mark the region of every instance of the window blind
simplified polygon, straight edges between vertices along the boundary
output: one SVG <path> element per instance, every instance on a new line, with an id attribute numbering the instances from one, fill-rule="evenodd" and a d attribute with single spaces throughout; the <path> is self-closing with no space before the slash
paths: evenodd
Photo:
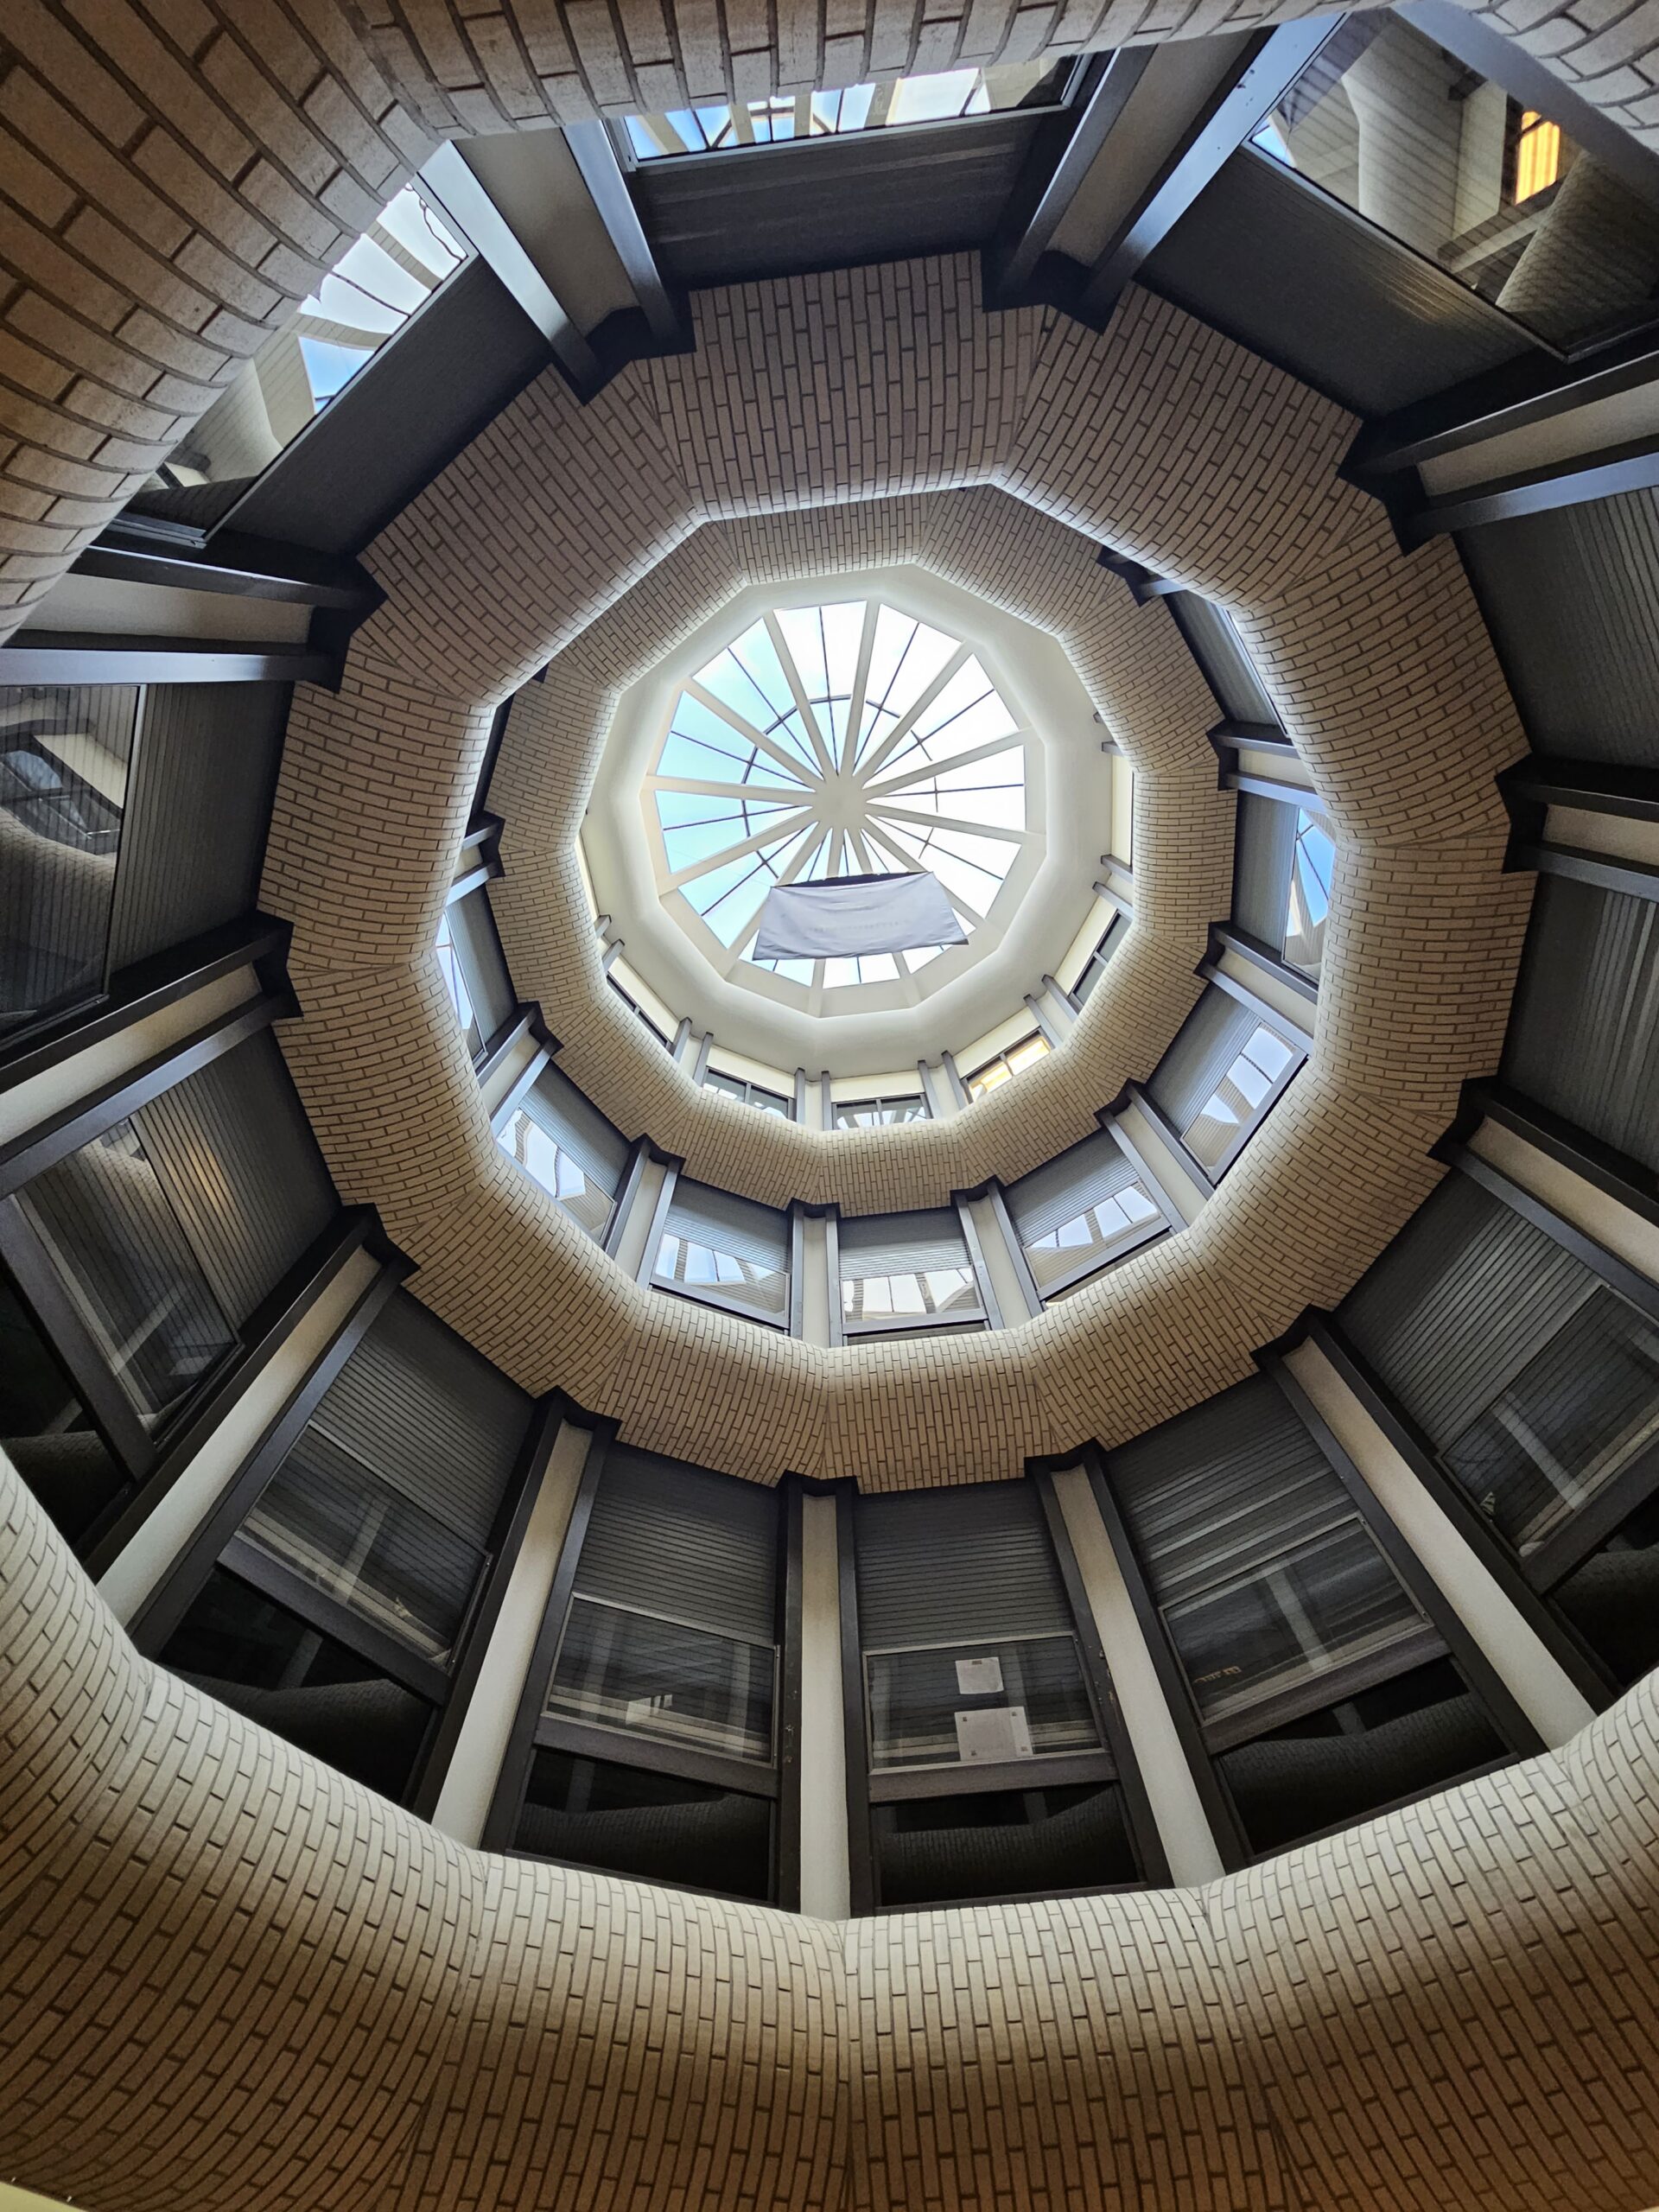
<path id="1" fill-rule="evenodd" d="M 1593 1291 L 1597 1280 L 1580 1261 L 1470 1179 L 1455 1172 L 1448 1176 L 1338 1310 L 1343 1332 L 1439 1448 L 1449 1444 L 1557 1333 Z"/>
<path id="2" fill-rule="evenodd" d="M 1172 603 L 1173 611 L 1190 648 L 1203 671 L 1226 716 L 1241 721 L 1276 723 L 1278 715 L 1229 614 L 1220 607 L 1196 594 L 1183 592 Z"/>
<path id="3" fill-rule="evenodd" d="M 1548 875 L 1540 880 L 1503 1063 L 1503 1079 L 1532 1099 L 1649 1167 L 1659 1169 L 1659 904 Z"/>
<path id="4" fill-rule="evenodd" d="M 867 1650 L 937 1643 L 966 1643 L 1007 1636 L 1072 1633 L 1073 1624 L 1039 1498 L 1029 1483 L 1013 1481 L 886 1497 L 860 1497 L 855 1503 L 855 1554 L 861 1645 Z"/>
<path id="5" fill-rule="evenodd" d="M 527 1395 L 409 1294 L 397 1292 L 322 1398 L 312 1424 L 408 1499 L 474 1545 L 486 1548 L 531 1410 Z"/>
<path id="6" fill-rule="evenodd" d="M 969 1268 L 969 1259 L 960 1219 L 953 1207 L 860 1217 L 839 1224 L 840 1279 L 847 1282 Z"/>
<path id="7" fill-rule="evenodd" d="M 665 1224 L 665 1233 L 728 1255 L 735 1259 L 772 1272 L 787 1273 L 789 1255 L 789 1218 L 783 1211 L 681 1177 L 676 1184 Z"/>
<path id="8" fill-rule="evenodd" d="M 624 1177 L 630 1153 L 628 1142 L 561 1071 L 550 1065 L 543 1069 L 520 1102 L 523 1111 L 594 1184 L 613 1198 Z"/>
<path id="9" fill-rule="evenodd" d="M 1138 1179 L 1136 1168 L 1109 1132 L 1102 1131 L 1074 1146 L 1007 1187 L 1005 1196 L 1020 1243 L 1027 1243 L 1063 1226 L 1090 1208 L 1103 1204 Z"/>
<path id="10" fill-rule="evenodd" d="M 1179 1131 L 1185 1129 L 1214 1092 L 1217 1084 L 1259 1023 L 1257 1015 L 1213 984 L 1205 988 L 1147 1085 L 1149 1096 Z"/>
<path id="11" fill-rule="evenodd" d="M 693 1624 L 727 1635 L 772 1644 L 776 1636 L 779 1499 L 773 1491 L 658 1456 L 613 1446 L 608 1451 L 576 1570 L 575 1594 Z"/>
<path id="12" fill-rule="evenodd" d="M 1295 805 L 1247 792 L 1238 795 L 1231 918 L 1236 926 L 1282 954 L 1285 944 L 1300 808 Z"/>

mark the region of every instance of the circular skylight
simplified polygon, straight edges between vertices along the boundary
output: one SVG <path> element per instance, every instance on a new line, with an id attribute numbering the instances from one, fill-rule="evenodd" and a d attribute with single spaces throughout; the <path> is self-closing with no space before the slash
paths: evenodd
<path id="1" fill-rule="evenodd" d="M 982 925 L 1021 849 L 1038 833 L 1027 825 L 1026 732 L 969 645 L 875 597 L 769 610 L 681 684 L 646 789 L 658 830 L 659 895 L 683 897 L 736 961 L 750 962 L 765 896 L 772 885 L 925 870 L 934 874 L 969 937 Z M 820 988 L 899 982 L 938 956 L 938 946 L 849 958 L 765 963 L 788 981 Z"/>

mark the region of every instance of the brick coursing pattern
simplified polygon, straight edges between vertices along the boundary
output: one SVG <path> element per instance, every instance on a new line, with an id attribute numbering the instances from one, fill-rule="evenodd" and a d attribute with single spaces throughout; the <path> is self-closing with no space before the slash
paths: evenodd
<path id="1" fill-rule="evenodd" d="M 137 1657 L 9 1464 L 0 1458 L 0 2154 L 6 2175 L 54 2197 L 130 2212 L 984 2212 L 1005 2206 L 1147 2212 L 1634 2212 L 1651 2202 L 1659 2149 L 1651 2088 L 1659 2061 L 1659 1678 L 1652 1678 L 1566 1746 L 1205 1887 L 831 1923 L 471 1852 Z"/>
<path id="2" fill-rule="evenodd" d="M 1500 873 L 1507 823 L 1491 779 L 1526 744 L 1460 569 L 1444 547 L 1402 558 L 1380 512 L 1337 476 L 1352 418 L 1168 304 L 1137 292 L 1104 337 L 1039 312 L 982 316 L 965 257 L 736 288 L 701 298 L 696 353 L 632 366 L 584 412 L 551 376 L 532 385 L 368 550 L 388 600 L 359 633 L 340 697 L 310 694 L 293 721 L 270 843 L 264 902 L 296 923 L 291 963 L 305 1014 L 284 1047 L 344 1196 L 375 1203 L 419 1267 L 415 1291 L 531 1391 L 563 1386 L 644 1445 L 770 1483 L 788 1468 L 883 1487 L 1016 1476 L 1027 1455 L 1122 1440 L 1236 1378 L 1308 1301 L 1334 1301 L 1433 1185 L 1427 1147 L 1452 1117 L 1461 1080 L 1496 1065 L 1529 899 L 1527 880 Z M 603 985 L 573 851 L 594 765 L 616 692 L 747 581 L 912 559 L 1055 634 L 1137 766 L 1137 925 L 1063 1050 L 956 1120 L 867 1133 L 817 1134 L 693 1088 Z M 1193 1230 L 1132 1260 L 1015 1332 L 823 1351 L 631 1282 L 493 1146 L 438 987 L 431 944 L 492 702 L 552 658 L 514 707 L 491 797 L 508 822 L 495 903 L 518 990 L 541 1001 L 570 1072 L 620 1126 L 683 1155 L 693 1176 L 772 1202 L 835 1199 L 849 1212 L 903 1209 L 1033 1166 L 1085 1134 L 1128 1078 L 1147 1077 L 1196 995 L 1207 925 L 1230 906 L 1231 818 L 1204 734 L 1216 711 L 1164 607 L 1139 608 L 1093 558 L 1103 538 L 1230 603 L 1343 837 L 1313 1058 Z M 337 806 L 359 784 L 373 824 L 365 851 Z"/>
<path id="3" fill-rule="evenodd" d="M 10 0 L 0 28 L 0 639 L 114 515 L 441 139 L 713 99 L 850 83 L 969 62 L 1022 60 L 1262 25 L 1317 11 L 1308 0 L 732 0 L 721 10 L 700 0 L 626 0 L 609 10 L 590 0 Z M 1644 141 L 1659 139 L 1659 0 L 1503 0 L 1474 10 Z"/>

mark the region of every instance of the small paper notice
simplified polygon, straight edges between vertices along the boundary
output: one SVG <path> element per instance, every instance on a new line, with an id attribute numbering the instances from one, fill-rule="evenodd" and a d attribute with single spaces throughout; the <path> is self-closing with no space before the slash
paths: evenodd
<path id="1" fill-rule="evenodd" d="M 990 1761 L 998 1762 L 1033 1757 L 1029 1730 L 1024 1707 L 958 1711 L 954 1716 L 958 1744 L 959 1758 L 965 1763 Z"/>
<path id="2" fill-rule="evenodd" d="M 957 1660 L 955 1663 L 959 1694 L 970 1696 L 1001 1693 L 1004 1688 L 1000 1657 L 993 1656 Z"/>

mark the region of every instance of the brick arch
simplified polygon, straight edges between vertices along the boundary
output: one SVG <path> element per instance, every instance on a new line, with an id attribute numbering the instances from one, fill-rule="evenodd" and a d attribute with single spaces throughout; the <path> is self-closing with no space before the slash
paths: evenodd
<path id="1" fill-rule="evenodd" d="M 1525 743 L 1456 556 L 1440 545 L 1403 559 L 1380 511 L 1338 476 L 1352 418 L 1175 308 L 1137 290 L 1103 337 L 1033 311 L 986 317 L 961 257 L 702 295 L 695 353 L 632 365 L 586 410 L 550 375 L 530 387 L 367 552 L 387 601 L 358 634 L 340 698 L 310 695 L 294 719 L 272 833 L 264 902 L 296 919 L 292 965 L 306 1014 L 286 1050 L 344 1194 L 373 1201 L 418 1266 L 416 1293 L 531 1390 L 563 1386 L 646 1446 L 767 1482 L 788 1468 L 885 1484 L 1015 1476 L 1028 1455 L 1129 1437 L 1249 1371 L 1250 1356 L 1309 1302 L 1334 1302 L 1433 1184 L 1427 1149 L 1452 1116 L 1459 1083 L 1497 1062 L 1529 897 L 1526 880 L 1500 873 L 1507 823 L 1491 779 Z M 860 1141 L 814 1134 L 692 1090 L 603 992 L 569 853 L 607 684 L 728 586 L 736 563 L 800 562 L 820 531 L 834 549 L 906 543 L 1004 600 L 1042 606 L 1150 772 L 1141 859 L 1154 924 L 1066 1047 L 968 1116 Z M 625 1129 L 671 1143 L 710 1179 L 766 1198 L 836 1198 L 853 1211 L 906 1205 L 1033 1165 L 1083 1134 L 1128 1075 L 1146 1076 L 1192 999 L 1202 921 L 1226 908 L 1228 839 L 1189 668 L 1098 582 L 1080 585 L 1078 544 L 1104 540 L 1232 605 L 1344 836 L 1313 1058 L 1193 1230 L 1130 1260 L 1016 1332 L 823 1351 L 632 1284 L 493 1147 L 426 950 L 468 802 L 489 704 L 553 655 L 532 722 L 505 764 L 526 843 L 502 894 L 521 988 L 556 991 L 575 1074 Z M 926 1454 L 894 1454 L 894 1435 L 931 1439 Z"/>
<path id="2" fill-rule="evenodd" d="M 1051 0 L 1044 6 L 953 0 L 939 12 L 875 0 L 851 10 L 819 0 L 714 10 L 683 0 L 624 0 L 611 10 L 580 0 L 202 0 L 144 7 L 130 0 L 11 0 L 0 38 L 0 639 L 111 519 L 441 138 L 567 121 L 696 97 L 748 94 L 1197 35 L 1303 15 L 1305 0 Z M 1646 142 L 1658 142 L 1659 0 L 1611 11 L 1565 0 L 1489 0 L 1474 10 Z"/>

